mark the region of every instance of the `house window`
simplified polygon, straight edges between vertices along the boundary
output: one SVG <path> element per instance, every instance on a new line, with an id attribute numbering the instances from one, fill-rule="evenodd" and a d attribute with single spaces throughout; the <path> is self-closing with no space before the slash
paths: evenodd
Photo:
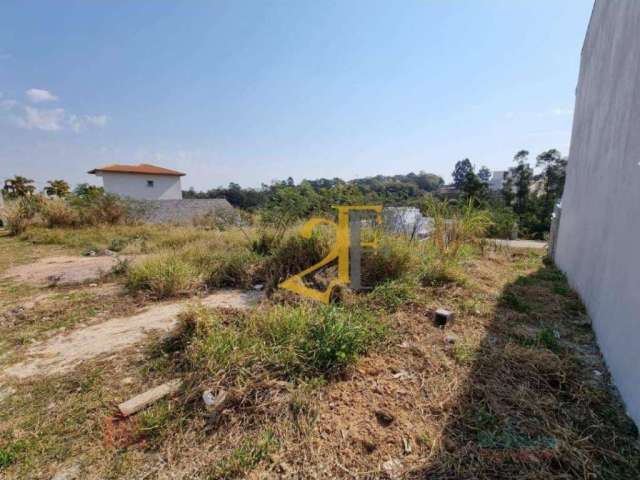
<path id="1" fill-rule="evenodd" d="M 147 187 L 152 188 L 154 187 L 154 181 L 152 180 L 147 180 L 147 184 L 146 182 Z"/>

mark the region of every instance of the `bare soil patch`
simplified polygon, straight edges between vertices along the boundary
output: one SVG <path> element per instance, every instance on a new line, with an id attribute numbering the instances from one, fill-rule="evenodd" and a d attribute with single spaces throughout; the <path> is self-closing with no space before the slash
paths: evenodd
<path id="1" fill-rule="evenodd" d="M 16 282 L 40 286 L 45 285 L 68 285 L 81 283 L 97 279 L 106 274 L 118 263 L 118 257 L 106 256 L 85 257 L 73 256 L 59 256 L 40 259 L 33 263 L 11 267 L 3 275 L 2 279 L 10 279 Z"/>
<path id="2" fill-rule="evenodd" d="M 22 379 L 36 375 L 45 375 L 69 371 L 82 362 L 103 354 L 114 353 L 143 340 L 150 331 L 170 332 L 177 324 L 177 316 L 183 309 L 187 302 L 173 302 L 153 306 L 134 316 L 116 318 L 91 326 L 75 330 L 67 334 L 58 335 L 30 347 L 26 353 L 28 359 L 6 369 L 4 374 Z M 202 299 L 202 304 L 208 307 L 234 308 L 238 309 L 247 308 L 257 302 L 260 294 L 256 292 L 245 292 L 237 290 L 229 290 L 214 293 Z"/>

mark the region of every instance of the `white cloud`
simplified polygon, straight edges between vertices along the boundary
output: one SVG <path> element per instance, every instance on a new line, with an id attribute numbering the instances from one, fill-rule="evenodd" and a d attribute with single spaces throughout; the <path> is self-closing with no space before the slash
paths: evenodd
<path id="1" fill-rule="evenodd" d="M 41 109 L 25 105 L 23 115 L 17 118 L 17 122 L 18 126 L 28 129 L 37 129 L 47 131 L 58 131 L 64 128 L 65 111 L 61 108 L 49 109 Z"/>
<path id="2" fill-rule="evenodd" d="M 68 123 L 70 128 L 75 132 L 79 132 L 89 127 L 94 127 L 101 128 L 105 126 L 109 118 L 105 115 L 83 115 L 81 116 L 73 114 L 68 116 Z"/>
<path id="3" fill-rule="evenodd" d="M 24 92 L 29 101 L 33 103 L 37 103 L 50 102 L 58 100 L 58 97 L 53 94 L 47 90 L 41 89 L 32 88 Z"/>

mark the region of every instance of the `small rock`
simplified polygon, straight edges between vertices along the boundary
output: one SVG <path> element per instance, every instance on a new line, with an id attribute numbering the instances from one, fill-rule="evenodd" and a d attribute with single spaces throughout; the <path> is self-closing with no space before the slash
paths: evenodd
<path id="1" fill-rule="evenodd" d="M 444 339 L 445 343 L 449 344 L 453 344 L 457 342 L 458 340 L 458 336 L 452 333 L 450 333 L 446 335 Z"/>
<path id="2" fill-rule="evenodd" d="M 602 376 L 602 372 L 598 370 L 594 370 L 593 373 L 596 377 L 598 377 Z"/>
<path id="3" fill-rule="evenodd" d="M 390 425 L 395 419 L 395 417 L 389 412 L 385 410 L 377 410 L 376 412 L 375 410 L 375 415 L 378 421 L 382 426 L 386 427 Z"/>
<path id="4" fill-rule="evenodd" d="M 128 385 L 134 383 L 134 381 L 133 377 L 126 377 L 122 379 L 121 382 L 124 385 Z"/>
<path id="5" fill-rule="evenodd" d="M 92 287 L 96 287 L 99 285 L 96 283 L 92 283 L 88 286 Z"/>
<path id="6" fill-rule="evenodd" d="M 395 459 L 391 459 L 383 463 L 382 467 L 385 472 L 391 479 L 395 479 L 400 478 L 402 468 L 402 464 L 399 460 Z"/>
<path id="7" fill-rule="evenodd" d="M 253 286 L 253 289 L 257 291 L 259 291 L 263 290 L 264 286 L 263 284 L 257 284 Z"/>
<path id="8" fill-rule="evenodd" d="M 408 372 L 404 370 L 402 370 L 397 373 L 396 373 L 391 376 L 395 379 L 398 379 L 403 380 L 412 378 L 412 375 Z"/>
<path id="9" fill-rule="evenodd" d="M 104 255 L 109 256 L 115 256 L 117 255 L 116 252 L 112 251 L 108 249 L 105 249 L 103 252 Z"/>

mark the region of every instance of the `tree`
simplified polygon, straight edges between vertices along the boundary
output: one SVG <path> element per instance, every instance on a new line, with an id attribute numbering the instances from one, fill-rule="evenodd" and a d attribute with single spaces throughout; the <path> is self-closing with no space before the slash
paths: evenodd
<path id="1" fill-rule="evenodd" d="M 452 175 L 454 184 L 458 189 L 462 189 L 467 175 L 469 172 L 474 173 L 474 168 L 469 159 L 466 158 L 457 162 L 456 163 Z"/>
<path id="2" fill-rule="evenodd" d="M 542 172 L 537 176 L 536 180 L 542 180 L 544 190 L 542 206 L 540 214 L 545 221 L 551 216 L 554 206 L 561 198 L 563 193 L 566 176 L 567 159 L 556 149 L 551 149 L 541 153 L 536 158 L 537 162 L 535 166 L 542 167 Z"/>
<path id="3" fill-rule="evenodd" d="M 513 178 L 513 183 L 515 187 L 515 196 L 514 211 L 519 214 L 523 214 L 527 211 L 529 198 L 529 189 L 531 181 L 533 177 L 533 171 L 528 162 L 527 163 L 529 152 L 525 150 L 521 150 L 514 156 L 514 160 L 518 165 L 510 170 L 510 174 Z"/>
<path id="4" fill-rule="evenodd" d="M 479 169 L 478 173 L 478 177 L 482 183 L 488 184 L 490 181 L 492 175 L 490 170 L 485 166 L 483 166 Z"/>
<path id="5" fill-rule="evenodd" d="M 466 199 L 473 198 L 477 200 L 482 200 L 486 195 L 487 190 L 487 186 L 473 171 L 469 171 L 465 176 L 464 181 L 462 185 L 462 190 Z"/>
<path id="6" fill-rule="evenodd" d="M 93 198 L 103 195 L 104 191 L 103 187 L 100 187 L 86 183 L 81 183 L 76 186 L 74 190 L 74 194 L 78 197 L 86 199 Z"/>
<path id="7" fill-rule="evenodd" d="M 44 188 L 46 194 L 50 196 L 64 197 L 70 193 L 70 188 L 69 184 L 65 181 L 60 179 L 61 180 L 49 180 L 47 183 L 49 184 Z"/>
<path id="8" fill-rule="evenodd" d="M 15 178 L 5 180 L 4 188 L 3 189 L 7 196 L 11 198 L 24 197 L 28 196 L 34 193 L 35 189 L 33 180 L 22 176 L 17 175 L 13 177 Z"/>

